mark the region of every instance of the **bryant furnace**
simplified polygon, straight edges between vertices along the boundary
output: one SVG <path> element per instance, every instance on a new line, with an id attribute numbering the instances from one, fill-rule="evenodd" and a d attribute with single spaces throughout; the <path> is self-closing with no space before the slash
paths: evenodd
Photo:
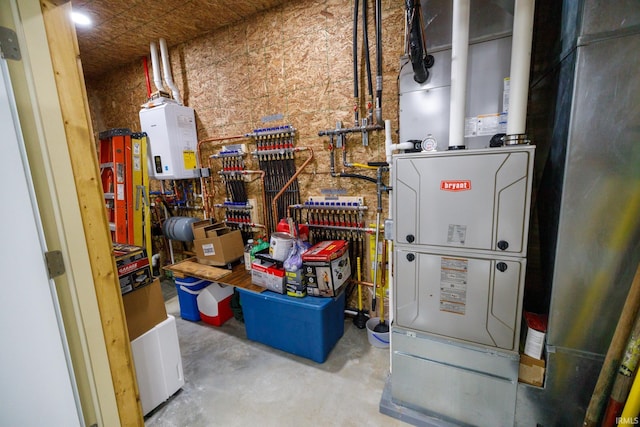
<path id="1" fill-rule="evenodd" d="M 399 81 L 399 142 L 421 141 L 423 151 L 393 155 L 392 164 L 391 214 L 393 222 L 393 268 L 391 342 L 391 374 L 387 389 L 392 403 L 425 416 L 417 420 L 420 425 L 467 425 L 514 426 L 518 380 L 520 328 L 522 312 L 535 146 L 520 144 L 488 148 L 495 134 L 505 133 L 509 114 L 511 58 L 514 2 L 471 1 L 469 31 L 467 92 L 464 103 L 464 146 L 451 149 L 449 108 L 452 95 L 451 1 L 421 1 L 430 53 L 435 60 L 428 79 L 423 84 L 416 81 L 406 57 L 402 59 Z M 381 411 L 394 415 L 385 402 L 381 401 Z"/>
<path id="2" fill-rule="evenodd" d="M 514 420 L 519 358 L 518 351 L 526 262 L 526 256 L 534 150 L 534 146 L 520 145 L 509 147 L 396 155 L 393 161 L 393 214 L 395 231 L 394 258 L 394 276 L 391 391 L 393 400 L 404 405 L 429 412 L 443 419 L 472 424 L 481 419 L 489 425 L 512 425 Z"/>

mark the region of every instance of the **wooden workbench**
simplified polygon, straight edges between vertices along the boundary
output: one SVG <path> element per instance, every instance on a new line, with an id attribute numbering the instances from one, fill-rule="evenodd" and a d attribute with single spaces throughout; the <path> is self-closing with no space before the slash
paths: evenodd
<path id="1" fill-rule="evenodd" d="M 195 258 L 191 258 L 163 268 L 172 271 L 175 277 L 181 278 L 188 277 L 194 277 L 223 285 L 227 285 L 245 289 L 259 293 L 266 289 L 251 283 L 251 272 L 246 270 L 244 264 L 238 264 L 234 266 L 232 270 L 201 264 L 197 262 Z"/>

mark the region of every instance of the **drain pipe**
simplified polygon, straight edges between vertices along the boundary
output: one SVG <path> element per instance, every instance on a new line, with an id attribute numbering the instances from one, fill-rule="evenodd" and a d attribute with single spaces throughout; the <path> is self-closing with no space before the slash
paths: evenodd
<path id="1" fill-rule="evenodd" d="M 160 48 L 163 67 L 165 81 L 171 90 L 175 100 L 178 104 L 183 105 L 180 93 L 173 80 L 169 60 L 169 55 L 167 46 L 165 38 L 160 38 Z"/>
<path id="2" fill-rule="evenodd" d="M 150 48 L 152 67 L 153 78 L 154 84 L 158 92 L 166 92 L 162 82 L 162 77 L 160 72 L 160 68 L 158 56 L 158 50 L 157 45 L 154 41 L 150 43 Z"/>
<path id="3" fill-rule="evenodd" d="M 516 0 L 515 4 L 510 71 L 510 80 L 509 107 L 505 145 L 528 144 L 529 140 L 525 135 L 531 53 L 535 0 Z"/>
<path id="4" fill-rule="evenodd" d="M 450 114 L 449 139 L 449 150 L 456 150 L 465 149 L 464 136 L 464 126 L 466 99 L 467 69 L 468 50 L 469 40 L 469 28 L 470 0 L 454 0 L 453 5 L 452 40 L 451 87 Z"/>
<path id="5" fill-rule="evenodd" d="M 391 120 L 385 120 L 385 146 L 386 160 L 387 164 L 391 165 L 393 152 L 397 150 L 406 150 L 414 148 L 414 143 L 408 142 L 393 144 L 392 140 L 391 131 Z"/>

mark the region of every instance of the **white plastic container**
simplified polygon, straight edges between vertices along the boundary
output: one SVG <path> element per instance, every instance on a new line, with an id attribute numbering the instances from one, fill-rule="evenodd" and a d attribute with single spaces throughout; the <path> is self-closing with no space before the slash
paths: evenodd
<path id="1" fill-rule="evenodd" d="M 289 234 L 280 232 L 271 233 L 270 246 L 269 250 L 271 258 L 280 261 L 285 261 L 289 254 L 294 243 L 293 238 Z"/>
<path id="2" fill-rule="evenodd" d="M 146 415 L 180 389 L 184 384 L 184 379 L 175 318 L 169 314 L 167 319 L 131 342 L 133 358 L 143 414 Z"/>
<path id="3" fill-rule="evenodd" d="M 368 338 L 369 343 L 374 347 L 383 348 L 389 348 L 389 332 L 378 332 L 374 331 L 375 327 L 380 323 L 380 317 L 375 317 L 370 319 L 366 322 L 366 326 Z"/>

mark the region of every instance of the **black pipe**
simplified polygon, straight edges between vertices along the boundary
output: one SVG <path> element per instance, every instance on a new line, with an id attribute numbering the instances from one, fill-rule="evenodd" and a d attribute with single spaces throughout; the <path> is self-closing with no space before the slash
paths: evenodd
<path id="1" fill-rule="evenodd" d="M 377 179 L 375 180 L 377 188 L 377 211 L 382 213 L 382 191 L 389 191 L 388 187 L 383 184 L 382 179 L 382 174 L 384 171 L 388 171 L 389 167 L 379 167 L 377 170 Z"/>
<path id="2" fill-rule="evenodd" d="M 381 0 L 375 0 L 376 10 L 375 18 L 376 30 L 376 54 L 377 66 L 376 89 L 376 103 L 375 107 L 376 111 L 376 120 L 379 125 L 383 124 L 382 115 L 382 63 L 382 21 Z"/>
<path id="3" fill-rule="evenodd" d="M 372 178 L 367 176 L 355 174 L 347 173 L 340 173 L 338 176 L 342 178 L 354 178 L 361 179 L 377 184 L 376 178 Z"/>
<path id="4" fill-rule="evenodd" d="M 353 68 L 354 90 L 354 98 L 357 99 L 359 98 L 358 82 L 357 53 L 357 34 L 358 12 L 358 0 L 354 0 L 353 30 L 353 38 L 352 42 L 353 54 Z"/>
<path id="5" fill-rule="evenodd" d="M 426 49 L 422 27 L 421 7 L 419 1 L 410 0 L 406 0 L 407 16 L 407 23 L 409 30 L 409 55 L 414 73 L 414 80 L 419 83 L 423 83 L 428 79 L 429 75 L 428 69 L 433 65 L 434 60 L 433 56 L 426 53 Z"/>
<path id="6" fill-rule="evenodd" d="M 365 51 L 365 60 L 367 79 L 368 95 L 373 99 L 373 93 L 372 78 L 370 56 L 368 36 L 368 24 L 367 20 L 368 16 L 368 7 L 367 0 L 363 0 L 362 12 L 363 26 L 363 47 Z"/>

